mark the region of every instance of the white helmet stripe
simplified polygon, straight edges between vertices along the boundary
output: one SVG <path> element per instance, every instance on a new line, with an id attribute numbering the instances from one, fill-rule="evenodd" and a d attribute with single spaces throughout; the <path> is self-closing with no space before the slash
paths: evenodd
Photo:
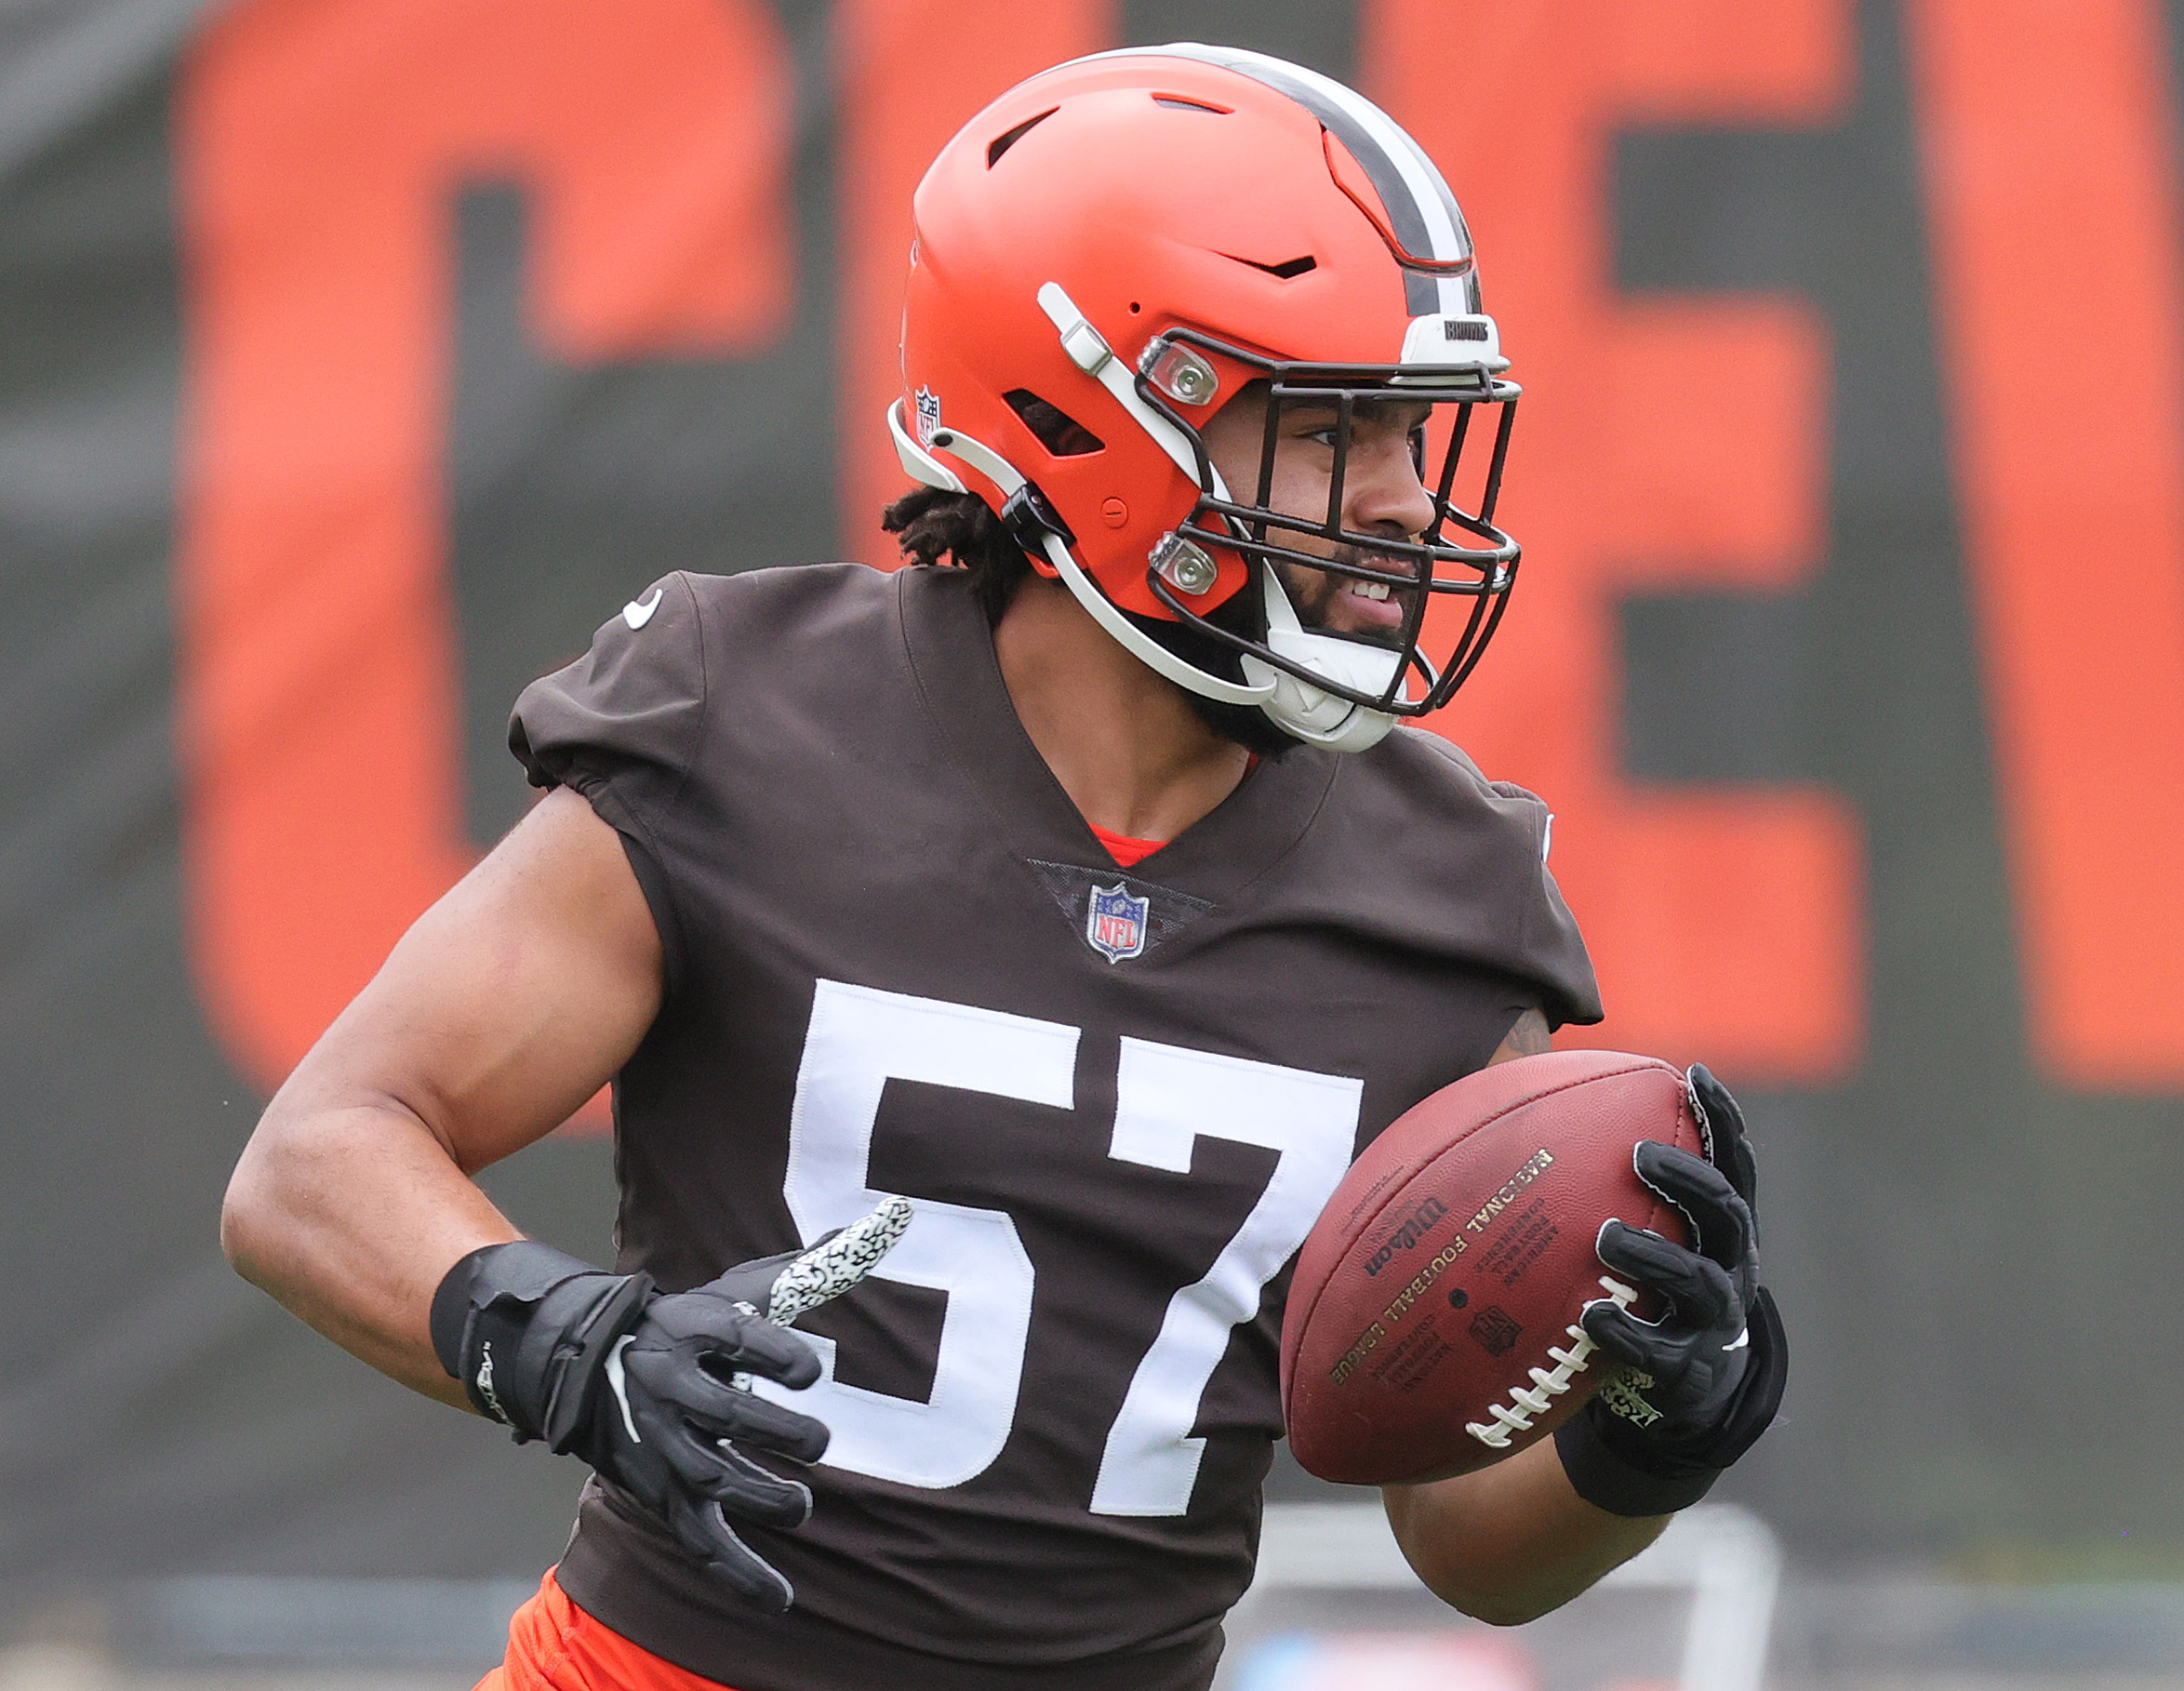
<path id="1" fill-rule="evenodd" d="M 1341 83 L 1301 66 L 1258 52 L 1178 42 L 1162 47 L 1118 49 L 1088 57 L 1179 57 L 1232 70 L 1278 90 L 1304 106 L 1352 152 L 1379 193 L 1398 239 L 1415 255 L 1448 264 L 1471 259 L 1473 246 L 1454 196 L 1434 163 L 1401 126 L 1371 101 Z M 1411 315 L 1475 313 L 1482 309 L 1475 270 L 1452 276 L 1405 271 L 1406 304 Z"/>

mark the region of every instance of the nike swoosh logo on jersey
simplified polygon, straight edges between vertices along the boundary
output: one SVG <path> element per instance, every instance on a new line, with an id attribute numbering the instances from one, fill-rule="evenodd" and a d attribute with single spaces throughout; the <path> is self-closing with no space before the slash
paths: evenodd
<path id="1" fill-rule="evenodd" d="M 633 601 L 626 604 L 621 612 L 622 618 L 632 631 L 642 630 L 652 618 L 663 599 L 662 590 L 656 587 L 645 602 Z"/>

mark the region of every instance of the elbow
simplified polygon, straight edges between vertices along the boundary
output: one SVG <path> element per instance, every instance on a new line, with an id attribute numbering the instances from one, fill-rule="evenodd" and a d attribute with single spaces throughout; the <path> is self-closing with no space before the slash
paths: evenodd
<path id="1" fill-rule="evenodd" d="M 222 1201 L 219 1227 L 220 1245 L 228 1261 L 239 1275 L 262 1288 L 268 1287 L 269 1264 L 275 1255 L 280 1228 L 280 1211 L 275 1182 L 268 1166 L 269 1155 L 261 1138 L 254 1138 L 246 1149 L 229 1182 Z"/>
<path id="2" fill-rule="evenodd" d="M 1423 1579 L 1436 1598 L 1471 1618 L 1499 1629 L 1528 1624 L 1557 1608 L 1576 1592 L 1559 1589 L 1549 1590 L 1539 1582 L 1525 1583 L 1485 1578 L 1454 1576 L 1445 1570 L 1435 1570 L 1435 1576 Z"/>
<path id="3" fill-rule="evenodd" d="M 220 1208 L 219 1227 L 220 1245 L 231 1267 L 246 1280 L 254 1280 L 252 1269 L 258 1256 L 257 1218 L 251 1195 L 239 1170 L 231 1179 Z"/>
<path id="4" fill-rule="evenodd" d="M 1498 1628 L 1522 1626 L 1543 1618 L 1592 1587 L 1606 1572 L 1634 1551 L 1627 1550 L 1608 1557 L 1525 1556 L 1522 1552 L 1467 1558 L 1458 1564 L 1421 1566 L 1415 1557 L 1412 1565 L 1435 1597 L 1474 1620 Z"/>
<path id="5" fill-rule="evenodd" d="M 1593 1583 L 1603 1570 L 1587 1563 L 1574 1565 L 1567 1558 L 1539 1553 L 1537 1549 L 1503 1541 L 1498 1550 L 1482 1550 L 1482 1539 L 1469 1536 L 1458 1541 L 1423 1542 L 1398 1533 L 1398 1541 L 1414 1571 L 1434 1597 L 1472 1619 L 1498 1628 L 1518 1627 L 1535 1621 L 1559 1608 Z"/>
<path id="6" fill-rule="evenodd" d="M 1560 1607 L 1565 1597 L 1543 1598 L 1535 1593 L 1523 1592 L 1436 1591 L 1436 1596 L 1469 1618 L 1493 1627 L 1505 1628 L 1525 1625 Z"/>

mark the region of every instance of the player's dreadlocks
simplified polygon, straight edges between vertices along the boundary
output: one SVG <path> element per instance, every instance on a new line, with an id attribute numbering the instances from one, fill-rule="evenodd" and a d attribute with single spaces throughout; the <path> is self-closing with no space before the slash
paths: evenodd
<path id="1" fill-rule="evenodd" d="M 881 518 L 884 531 L 896 535 L 902 556 L 920 565 L 938 565 L 948 559 L 970 572 L 973 593 L 992 626 L 998 624 L 1018 585 L 1032 573 L 1032 563 L 988 505 L 976 495 L 919 486 L 886 506 Z M 1279 757 L 1298 742 L 1271 723 L 1256 707 L 1229 704 L 1185 692 L 1191 709 L 1217 733 L 1262 757 Z M 1240 675 L 1233 654 L 1204 635 L 1174 623 L 1125 612 L 1152 638 L 1213 672 Z M 1208 619 L 1241 628 L 1247 623 L 1257 595 L 1239 594 L 1211 614 Z"/>
<path id="2" fill-rule="evenodd" d="M 886 508 L 881 521 L 885 531 L 898 536 L 900 554 L 915 563 L 931 566 L 949 558 L 971 572 L 973 592 L 991 625 L 997 625 L 1018 584 L 1031 572 L 1031 562 L 985 501 L 975 495 L 918 486 Z"/>

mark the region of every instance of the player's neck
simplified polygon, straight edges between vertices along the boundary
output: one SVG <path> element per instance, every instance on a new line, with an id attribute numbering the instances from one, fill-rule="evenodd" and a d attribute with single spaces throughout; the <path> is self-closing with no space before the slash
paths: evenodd
<path id="1" fill-rule="evenodd" d="M 1086 819 L 1115 833 L 1137 839 L 1172 840 L 1222 802 L 1242 779 L 1249 762 L 1245 750 L 1217 736 L 1193 712 L 1180 691 L 1133 657 L 1096 625 L 1059 581 L 1034 577 L 1022 584 L 993 632 L 1003 677 L 1020 722 L 1053 774 Z"/>

